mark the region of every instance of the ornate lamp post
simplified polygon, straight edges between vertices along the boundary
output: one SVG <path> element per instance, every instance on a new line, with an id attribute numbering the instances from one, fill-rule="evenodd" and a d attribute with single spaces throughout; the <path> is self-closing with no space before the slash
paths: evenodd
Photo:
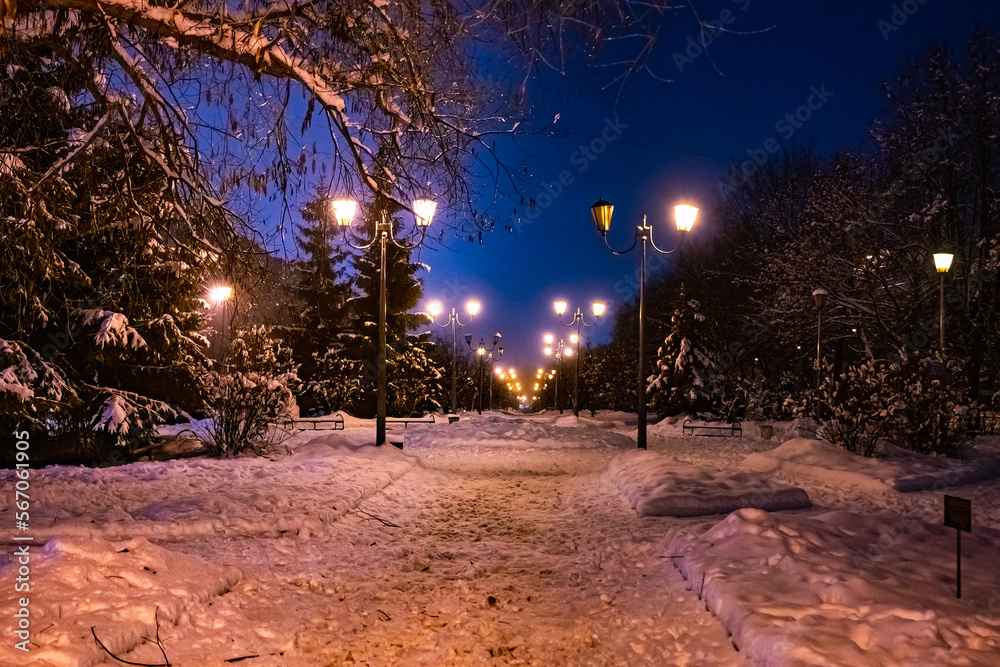
<path id="1" fill-rule="evenodd" d="M 434 324 L 441 327 L 451 327 L 453 336 L 451 398 L 451 414 L 457 414 L 457 328 L 468 326 L 480 309 L 480 305 L 477 301 L 471 300 L 466 303 L 466 309 L 470 317 L 469 322 L 462 324 L 455 308 L 451 309 L 447 322 L 443 324 L 437 321 L 437 317 L 442 311 L 442 305 L 438 302 L 431 302 L 428 306 L 428 311 Z"/>
<path id="2" fill-rule="evenodd" d="M 386 440 L 386 349 L 387 305 L 387 267 L 386 250 L 389 242 L 404 250 L 411 250 L 422 244 L 436 209 L 436 203 L 428 199 L 413 200 L 412 209 L 420 239 L 410 244 L 396 240 L 392 232 L 392 221 L 386 216 L 375 224 L 375 234 L 369 242 L 358 245 L 352 244 L 346 235 L 357 209 L 357 203 L 349 199 L 339 199 L 331 202 L 331 207 L 338 226 L 342 233 L 344 242 L 356 249 L 365 250 L 378 243 L 380 247 L 379 335 L 378 336 L 376 446 L 382 446 Z"/>
<path id="3" fill-rule="evenodd" d="M 821 359 L 822 327 L 822 310 L 829 292 L 822 288 L 816 288 L 812 294 L 817 310 L 818 317 L 817 338 L 816 370 L 817 374 L 817 390 L 822 384 L 822 363 Z"/>
<path id="4" fill-rule="evenodd" d="M 570 327 L 576 324 L 576 332 L 571 338 L 571 343 L 577 347 L 576 364 L 574 383 L 573 406 L 573 415 L 579 417 L 579 403 L 578 396 L 580 368 L 582 353 L 582 345 L 580 345 L 580 337 L 581 325 L 588 327 L 596 326 L 605 309 L 604 303 L 594 302 L 592 308 L 595 318 L 594 323 L 587 323 L 579 307 L 574 315 L 572 320 L 568 323 L 560 321 L 564 326 Z M 566 312 L 567 305 L 566 301 L 554 301 L 556 315 L 561 316 Z"/>
<path id="5" fill-rule="evenodd" d="M 939 326 L 940 332 L 940 351 L 943 359 L 945 348 L 945 308 L 944 279 L 949 270 L 953 260 L 953 255 L 949 253 L 935 253 L 933 256 L 936 268 L 940 276 L 940 310 L 939 308 L 940 320 Z"/>
<path id="6" fill-rule="evenodd" d="M 664 250 L 656 246 L 652 237 L 652 228 L 647 223 L 645 214 L 641 225 L 635 227 L 633 244 L 623 250 L 615 250 L 608 242 L 607 237 L 613 213 L 613 205 L 602 199 L 592 205 L 591 212 L 594 224 L 610 251 L 616 255 L 624 255 L 630 253 L 641 242 L 641 260 L 638 321 L 639 327 L 637 401 L 638 422 L 637 441 L 638 448 L 647 449 L 646 424 L 645 358 L 644 338 L 645 320 L 645 290 L 647 245 L 660 254 L 671 254 L 679 250 L 695 221 L 699 208 L 690 205 L 682 204 L 674 207 L 676 226 L 681 235 L 681 240 L 677 247 L 670 250 Z"/>
<path id="7" fill-rule="evenodd" d="M 483 393 L 483 377 L 484 359 L 487 353 L 491 353 L 490 357 L 492 360 L 492 351 L 498 350 L 498 359 L 502 357 L 503 351 L 503 347 L 497 347 L 501 338 L 500 332 L 494 334 L 493 339 L 492 346 L 487 347 L 483 338 L 476 349 L 472 347 L 472 334 L 465 334 L 465 340 L 470 350 L 474 349 L 479 357 L 479 369 L 478 414 L 482 415 Z"/>

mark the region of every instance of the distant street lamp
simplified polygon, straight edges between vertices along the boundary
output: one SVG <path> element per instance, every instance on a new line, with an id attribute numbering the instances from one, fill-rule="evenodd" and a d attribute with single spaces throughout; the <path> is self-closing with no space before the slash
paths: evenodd
<path id="1" fill-rule="evenodd" d="M 944 279 L 949 270 L 953 260 L 953 255 L 949 253 L 935 253 L 933 256 L 937 271 L 940 275 L 940 322 L 939 326 L 940 332 L 940 352 L 943 360 L 945 349 L 945 300 Z"/>
<path id="2" fill-rule="evenodd" d="M 391 219 L 385 214 L 375 224 L 375 233 L 369 242 L 359 245 L 352 244 L 346 235 L 357 209 L 357 203 L 349 199 L 339 199 L 331 202 L 330 206 L 345 243 L 356 249 L 365 250 L 378 243 L 380 248 L 379 330 L 378 337 L 376 446 L 382 446 L 386 440 L 386 362 L 387 296 L 387 246 L 390 241 L 400 249 L 411 250 L 421 245 L 424 241 L 426 233 L 436 210 L 436 203 L 428 199 L 417 199 L 412 202 L 412 210 L 419 235 L 419 239 L 410 244 L 399 241 L 394 238 Z"/>
<path id="3" fill-rule="evenodd" d="M 657 247 L 652 237 L 652 228 L 647 223 L 645 214 L 641 225 L 636 226 L 633 243 L 627 248 L 620 251 L 611 247 L 607 239 L 613 212 L 613 205 L 602 199 L 592 205 L 591 212 L 594 224 L 611 252 L 616 255 L 624 255 L 630 253 L 641 242 L 641 259 L 638 321 L 639 326 L 637 404 L 638 421 L 637 444 L 639 449 L 647 449 L 647 443 L 644 329 L 645 331 L 645 292 L 647 245 L 660 254 L 671 254 L 680 249 L 698 214 L 698 208 L 690 205 L 682 204 L 674 207 L 676 227 L 681 234 L 681 240 L 677 247 L 670 250 L 664 250 Z"/>
<path id="4" fill-rule="evenodd" d="M 472 334 L 465 334 L 465 340 L 470 350 L 474 350 L 479 357 L 479 371 L 478 414 L 482 415 L 483 399 L 483 376 L 484 360 L 487 353 L 490 353 L 490 358 L 492 363 L 492 353 L 495 349 L 498 353 L 497 359 L 502 358 L 503 352 L 503 347 L 497 347 L 502 335 L 499 332 L 494 334 L 493 339 L 492 346 L 487 347 L 483 338 L 476 349 L 472 347 Z M 491 377 L 491 386 L 492 384 L 492 375 Z"/>
<path id="5" fill-rule="evenodd" d="M 571 339 L 571 343 L 577 346 L 576 365 L 574 383 L 573 406 L 574 416 L 579 416 L 579 382 L 582 347 L 580 340 L 581 325 L 588 327 L 596 326 L 605 309 L 604 303 L 594 302 L 592 308 L 595 318 L 594 323 L 587 323 L 579 307 L 569 323 L 561 322 L 565 326 L 570 327 L 576 324 L 576 333 Z M 567 305 L 566 301 L 555 301 L 554 305 L 557 316 L 562 316 L 566 311 Z"/>
<path id="6" fill-rule="evenodd" d="M 470 316 L 468 323 L 461 323 L 455 308 L 451 309 L 447 322 L 443 324 L 437 321 L 437 317 L 442 311 L 442 305 L 438 302 L 431 302 L 428 306 L 428 311 L 434 324 L 441 327 L 451 326 L 453 335 L 452 360 L 451 405 L 451 414 L 457 414 L 457 328 L 468 326 L 480 309 L 480 305 L 477 301 L 471 300 L 466 303 L 466 309 Z"/>
<path id="7" fill-rule="evenodd" d="M 229 324 L 227 320 L 227 312 L 226 303 L 231 299 L 233 291 L 232 287 L 223 285 L 219 285 L 210 289 L 208 298 L 218 306 L 221 304 L 221 317 L 219 353 L 217 355 L 224 373 L 226 368 L 225 359 L 226 351 L 227 347 L 226 340 L 228 336 Z"/>
<path id="8" fill-rule="evenodd" d="M 817 371 L 817 389 L 819 389 L 822 383 L 821 342 L 822 344 L 822 311 L 828 294 L 827 290 L 820 288 L 816 288 L 812 294 L 817 309 L 818 317 L 817 340 L 816 371 Z"/>
<path id="9" fill-rule="evenodd" d="M 555 338 L 552 334 L 546 334 L 543 339 L 547 346 L 543 349 L 545 356 L 550 356 L 554 353 L 554 361 L 559 364 L 555 376 L 554 392 L 555 396 L 555 407 L 561 414 L 563 411 L 559 396 L 559 377 L 564 374 L 564 366 L 563 361 L 566 356 L 572 356 L 572 348 L 566 346 L 564 341 L 561 337 L 557 345 L 554 349 L 553 346 Z"/>

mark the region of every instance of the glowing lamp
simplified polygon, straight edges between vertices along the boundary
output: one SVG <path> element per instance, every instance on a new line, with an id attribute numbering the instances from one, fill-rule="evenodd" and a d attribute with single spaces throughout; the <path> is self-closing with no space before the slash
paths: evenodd
<path id="1" fill-rule="evenodd" d="M 431 316 L 436 318 L 442 311 L 442 305 L 438 302 L 435 301 L 428 304 L 428 312 Z"/>
<path id="2" fill-rule="evenodd" d="M 346 199 L 339 199 L 331 202 L 330 205 L 337 223 L 341 227 L 346 227 L 350 226 L 357 209 L 357 203 L 352 200 Z"/>
<path id="3" fill-rule="evenodd" d="M 947 253 L 935 253 L 933 256 L 937 272 L 942 273 L 947 273 L 949 270 L 953 260 L 953 254 Z"/>
<path id="4" fill-rule="evenodd" d="M 570 336 L 570 340 L 573 345 L 574 343 L 574 345 L 578 343 L 579 338 L 577 334 L 571 334 Z"/>
<path id="5" fill-rule="evenodd" d="M 469 301 L 466 305 L 467 311 L 470 315 L 475 316 L 478 312 L 480 308 L 479 302 L 475 301 Z"/>
<path id="6" fill-rule="evenodd" d="M 550 347 L 545 347 L 544 350 L 544 354 L 548 356 L 552 354 L 552 348 Z"/>
<path id="7" fill-rule="evenodd" d="M 592 305 L 594 315 L 598 318 L 602 316 L 605 310 L 605 304 L 597 302 Z"/>
<path id="8" fill-rule="evenodd" d="M 554 303 L 555 311 L 557 315 L 562 315 L 566 312 L 567 306 L 567 302 L 563 301 L 555 301 Z"/>
<path id="9" fill-rule="evenodd" d="M 209 291 L 209 296 L 212 301 L 218 303 L 228 300 L 232 295 L 232 288 L 228 286 L 216 286 Z"/>
<path id="10" fill-rule="evenodd" d="M 477 348 L 477 353 L 479 356 L 483 356 L 485 353 L 485 348 L 481 346 Z"/>
<path id="11" fill-rule="evenodd" d="M 678 231 L 685 232 L 691 231 L 699 210 L 698 208 L 690 205 L 682 204 L 674 207 L 675 213 L 676 224 Z"/>
<path id="12" fill-rule="evenodd" d="M 422 227 L 426 227 L 430 225 L 436 210 L 436 202 L 428 199 L 416 199 L 412 204 L 417 226 Z"/>
<path id="13" fill-rule="evenodd" d="M 551 334 L 545 334 L 543 337 L 544 342 L 548 345 L 552 345 L 554 341 L 554 336 Z"/>

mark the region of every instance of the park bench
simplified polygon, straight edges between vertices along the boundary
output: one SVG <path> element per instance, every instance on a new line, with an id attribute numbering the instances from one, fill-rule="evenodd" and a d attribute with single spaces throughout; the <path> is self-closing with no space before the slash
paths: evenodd
<path id="1" fill-rule="evenodd" d="M 708 437 L 742 437 L 742 429 L 740 421 L 736 421 L 729 425 L 723 426 L 715 426 L 703 425 L 692 422 L 690 419 L 686 419 L 682 425 L 682 434 L 689 435 L 700 435 Z"/>
<path id="2" fill-rule="evenodd" d="M 426 415 L 426 416 L 417 418 L 417 417 L 400 418 L 388 417 L 386 419 L 387 426 L 402 424 L 404 429 L 405 429 L 407 425 L 412 423 L 421 424 L 435 424 L 435 419 L 434 415 Z M 456 422 L 460 419 L 458 415 L 451 415 L 447 415 L 449 425 Z"/>
<path id="3" fill-rule="evenodd" d="M 279 425 L 286 428 L 294 428 L 300 430 L 344 430 L 344 419 L 342 414 L 336 414 L 331 417 L 315 418 L 296 418 L 289 415 L 284 415 L 277 420 Z"/>

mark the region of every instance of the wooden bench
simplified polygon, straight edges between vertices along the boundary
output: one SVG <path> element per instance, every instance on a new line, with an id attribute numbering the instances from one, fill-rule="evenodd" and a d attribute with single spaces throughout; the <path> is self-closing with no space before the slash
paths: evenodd
<path id="1" fill-rule="evenodd" d="M 295 418 L 290 415 L 285 415 L 279 419 L 278 424 L 283 427 L 288 428 L 294 428 L 300 430 L 344 430 L 344 419 L 342 414 L 336 414 L 331 417 L 316 418 Z"/>
<path id="2" fill-rule="evenodd" d="M 426 415 L 428 416 L 417 418 L 401 418 L 387 417 L 386 422 L 387 428 L 391 428 L 392 426 L 402 424 L 404 430 L 407 426 L 407 425 L 412 423 L 421 424 L 434 424 L 435 420 L 433 415 Z"/>
<path id="3" fill-rule="evenodd" d="M 708 437 L 742 437 L 742 429 L 740 421 L 736 421 L 729 425 L 725 426 L 713 426 L 696 424 L 687 418 L 682 425 L 682 434 L 687 435 L 700 435 Z M 709 431 L 706 433 L 695 433 L 696 430 L 703 431 Z"/>

